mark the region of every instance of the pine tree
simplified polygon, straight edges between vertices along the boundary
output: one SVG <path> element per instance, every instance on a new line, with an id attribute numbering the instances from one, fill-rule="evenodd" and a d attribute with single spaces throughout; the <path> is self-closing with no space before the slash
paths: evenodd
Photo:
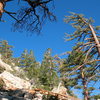
<path id="1" fill-rule="evenodd" d="M 12 53 L 11 49 L 13 46 L 7 44 L 9 43 L 5 40 L 2 41 L 0 41 L 0 52 L 4 58 L 11 58 L 12 57 Z"/>
<path id="2" fill-rule="evenodd" d="M 58 77 L 57 73 L 56 68 L 57 67 L 53 60 L 54 59 L 51 54 L 51 50 L 52 49 L 48 48 L 44 55 L 44 56 L 40 69 L 40 77 L 39 78 L 41 83 L 44 87 L 45 89 L 49 89 L 50 90 L 55 86 L 57 86 L 58 82 Z"/>
<path id="3" fill-rule="evenodd" d="M 5 62 L 8 58 L 10 62 L 11 59 L 13 54 L 13 51 L 10 49 L 14 46 L 9 45 L 8 42 L 9 41 L 4 40 L 2 41 L 0 41 L 0 54 L 2 55 L 2 59 L 6 59 L 4 60 Z"/>
<path id="4" fill-rule="evenodd" d="M 25 72 L 27 77 L 30 79 L 32 79 L 38 77 L 38 73 L 39 67 L 38 69 L 38 64 L 35 59 L 34 54 L 32 50 L 31 49 L 29 53 L 28 54 L 28 50 L 24 50 L 22 54 L 20 59 L 19 66 L 23 68 Z"/>
<path id="5" fill-rule="evenodd" d="M 83 51 L 77 51 L 73 50 L 69 55 L 67 59 L 64 61 L 63 66 L 60 70 L 60 71 L 62 75 L 62 79 L 65 85 L 65 87 L 69 89 L 69 90 L 73 87 L 77 89 L 81 89 L 83 91 L 84 99 L 85 100 L 89 100 L 91 98 L 92 94 L 94 91 L 95 90 L 99 88 L 99 86 L 97 87 L 93 86 L 93 84 L 96 84 L 100 78 L 100 75 L 99 70 L 93 70 L 94 68 L 94 66 L 98 66 L 98 63 L 92 62 L 94 63 L 88 63 L 84 64 L 85 55 L 84 55 Z M 90 54 L 88 57 L 88 61 L 89 59 L 91 62 L 92 58 Z M 79 69 L 77 69 L 78 66 L 83 66 Z"/>
<path id="6" fill-rule="evenodd" d="M 89 98 L 90 93 L 89 91 L 94 89 L 93 87 L 89 88 L 87 84 L 89 84 L 92 82 L 90 81 L 95 82 L 96 82 L 100 75 L 98 69 L 99 71 L 100 59 L 100 33 L 99 35 L 98 30 L 100 30 L 100 26 L 98 26 L 94 27 L 93 24 L 94 21 L 90 18 L 90 19 L 85 18 L 84 15 L 80 14 L 70 13 L 73 15 L 69 16 L 66 16 L 65 21 L 65 22 L 69 23 L 69 22 L 73 23 L 71 25 L 77 30 L 71 34 L 67 34 L 67 38 L 68 37 L 70 38 L 66 40 L 68 41 L 69 40 L 76 40 L 77 43 L 76 46 L 71 53 L 68 58 L 68 61 L 65 63 L 68 63 L 66 69 L 67 69 L 66 71 L 68 70 L 68 72 L 65 72 L 67 73 L 69 72 L 70 74 L 69 76 L 73 78 L 74 82 L 72 82 L 76 85 L 78 84 L 76 80 L 75 82 L 75 79 L 78 80 L 81 78 L 82 80 L 82 85 L 84 86 L 79 88 L 83 88 L 83 92 L 84 98 L 85 100 L 89 100 L 90 96 Z M 78 76 L 79 74 L 79 78 Z M 68 69 L 67 68 L 68 66 Z"/>
<path id="7" fill-rule="evenodd" d="M 85 16 L 81 14 L 71 13 L 71 16 L 66 16 L 65 21 L 65 22 L 69 23 L 71 22 L 72 24 L 71 25 L 77 30 L 71 34 L 67 34 L 67 38 L 70 38 L 66 40 L 68 41 L 69 40 L 76 40 L 78 44 L 77 50 L 84 50 L 84 53 L 86 53 L 86 58 L 90 52 L 93 56 L 94 54 L 95 59 L 99 57 L 98 56 L 100 57 L 100 41 L 99 43 L 100 39 L 100 33 L 99 35 L 98 30 L 100 30 L 100 26 L 98 26 L 94 27 L 93 24 L 94 20 L 91 19 L 93 18 L 88 19 L 84 17 Z"/>

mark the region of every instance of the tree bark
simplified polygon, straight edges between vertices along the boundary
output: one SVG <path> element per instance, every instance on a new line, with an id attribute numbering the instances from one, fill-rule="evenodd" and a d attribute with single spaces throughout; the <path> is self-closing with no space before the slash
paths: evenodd
<path id="1" fill-rule="evenodd" d="M 82 80 L 83 86 L 84 89 L 83 90 L 84 97 L 84 100 L 89 100 L 89 93 L 87 88 L 87 84 L 84 73 L 83 72 L 82 70 L 81 74 L 82 76 L 82 78 L 83 82 Z"/>
<path id="2" fill-rule="evenodd" d="M 100 42 L 99 41 L 93 28 L 92 25 L 89 24 L 89 26 L 91 30 L 92 33 L 91 33 L 94 38 L 98 52 L 99 57 L 100 55 Z"/>

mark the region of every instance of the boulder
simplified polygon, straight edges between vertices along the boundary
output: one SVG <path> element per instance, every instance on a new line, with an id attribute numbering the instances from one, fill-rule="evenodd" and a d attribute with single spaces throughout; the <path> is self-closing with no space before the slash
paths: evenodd
<path id="1" fill-rule="evenodd" d="M 59 87 L 60 88 L 55 87 L 52 91 L 52 92 L 61 94 L 66 95 L 67 94 L 68 96 L 67 91 L 67 89 L 63 86 Z"/>
<path id="2" fill-rule="evenodd" d="M 12 88 L 25 89 L 30 89 L 31 87 L 31 86 L 30 82 L 26 81 L 27 80 L 22 79 L 19 77 L 15 76 L 9 72 L 5 71 L 4 72 L 0 74 L 0 79 L 1 77 L 4 82 L 6 86 L 6 88 Z"/>
<path id="3" fill-rule="evenodd" d="M 67 90 L 62 84 L 62 82 L 60 82 L 58 86 L 59 87 L 54 87 L 52 91 L 52 92 L 57 93 L 64 95 L 69 95 L 67 94 Z"/>

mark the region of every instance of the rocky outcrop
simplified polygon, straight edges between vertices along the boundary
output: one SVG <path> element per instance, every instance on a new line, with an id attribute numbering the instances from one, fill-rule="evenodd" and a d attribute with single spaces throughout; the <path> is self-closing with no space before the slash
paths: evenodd
<path id="1" fill-rule="evenodd" d="M 79 99 L 71 96 L 67 93 L 67 89 L 63 86 L 60 84 L 59 85 L 59 86 L 54 88 L 52 91 L 52 92 L 57 94 L 58 96 L 58 100 L 81 100 Z"/>
<path id="2" fill-rule="evenodd" d="M 52 90 L 52 92 L 61 94 L 65 95 L 69 95 L 67 93 L 67 89 L 63 86 L 58 87 L 60 88 L 56 87 Z"/>
<path id="3" fill-rule="evenodd" d="M 27 81 L 16 76 L 15 76 L 9 72 L 5 71 L 4 72 L 0 74 L 0 78 L 2 78 L 2 79 L 6 85 L 6 88 L 12 88 L 15 87 L 13 88 L 24 89 L 30 89 L 31 88 L 31 84 Z"/>
<path id="4" fill-rule="evenodd" d="M 17 66 L 12 68 L 12 67 L 1 60 L 1 56 L 0 58 L 0 68 L 4 68 L 3 69 L 0 73 L 0 100 L 74 100 L 79 100 L 79 99 L 69 96 L 66 91 L 68 90 L 63 86 L 60 83 L 58 87 L 56 87 L 51 91 L 49 91 L 41 89 L 32 89 L 31 82 L 30 82 L 25 78 L 26 79 L 20 78 L 20 72 L 21 74 L 24 73 L 23 70 L 22 70 L 18 67 Z M 43 98 L 43 97 L 47 97 L 44 99 Z"/>
<path id="5" fill-rule="evenodd" d="M 42 100 L 42 96 L 44 96 L 39 92 L 37 92 L 33 91 L 35 92 L 30 92 L 31 87 L 32 87 L 30 82 L 28 80 L 24 80 L 27 78 L 24 79 L 17 76 L 21 76 L 16 74 L 21 74 L 23 73 L 23 69 L 22 71 L 19 67 L 16 66 L 12 68 L 13 67 L 9 65 L 2 61 L 1 56 L 0 54 L 0 68 L 1 68 L 0 70 L 1 71 L 0 74 L 0 100 Z M 2 71 L 1 69 L 3 69 Z"/>

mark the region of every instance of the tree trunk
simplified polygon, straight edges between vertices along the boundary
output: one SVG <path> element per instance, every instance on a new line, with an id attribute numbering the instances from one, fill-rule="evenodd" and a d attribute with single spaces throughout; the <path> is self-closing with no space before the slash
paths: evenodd
<path id="1" fill-rule="evenodd" d="M 99 41 L 93 28 L 92 25 L 89 24 L 89 26 L 92 32 L 92 34 L 94 38 L 98 52 L 99 57 L 100 55 L 100 42 Z"/>
<path id="2" fill-rule="evenodd" d="M 82 78 L 83 82 L 82 80 L 83 86 L 84 89 L 83 90 L 84 97 L 84 100 L 89 100 L 89 93 L 87 88 L 87 84 L 84 73 L 83 74 L 83 70 L 81 74 L 82 76 Z"/>
<path id="3" fill-rule="evenodd" d="M 84 100 L 89 100 L 89 93 L 87 89 L 86 82 L 83 82 L 84 86 L 83 85 L 84 89 L 83 93 L 84 91 Z"/>

